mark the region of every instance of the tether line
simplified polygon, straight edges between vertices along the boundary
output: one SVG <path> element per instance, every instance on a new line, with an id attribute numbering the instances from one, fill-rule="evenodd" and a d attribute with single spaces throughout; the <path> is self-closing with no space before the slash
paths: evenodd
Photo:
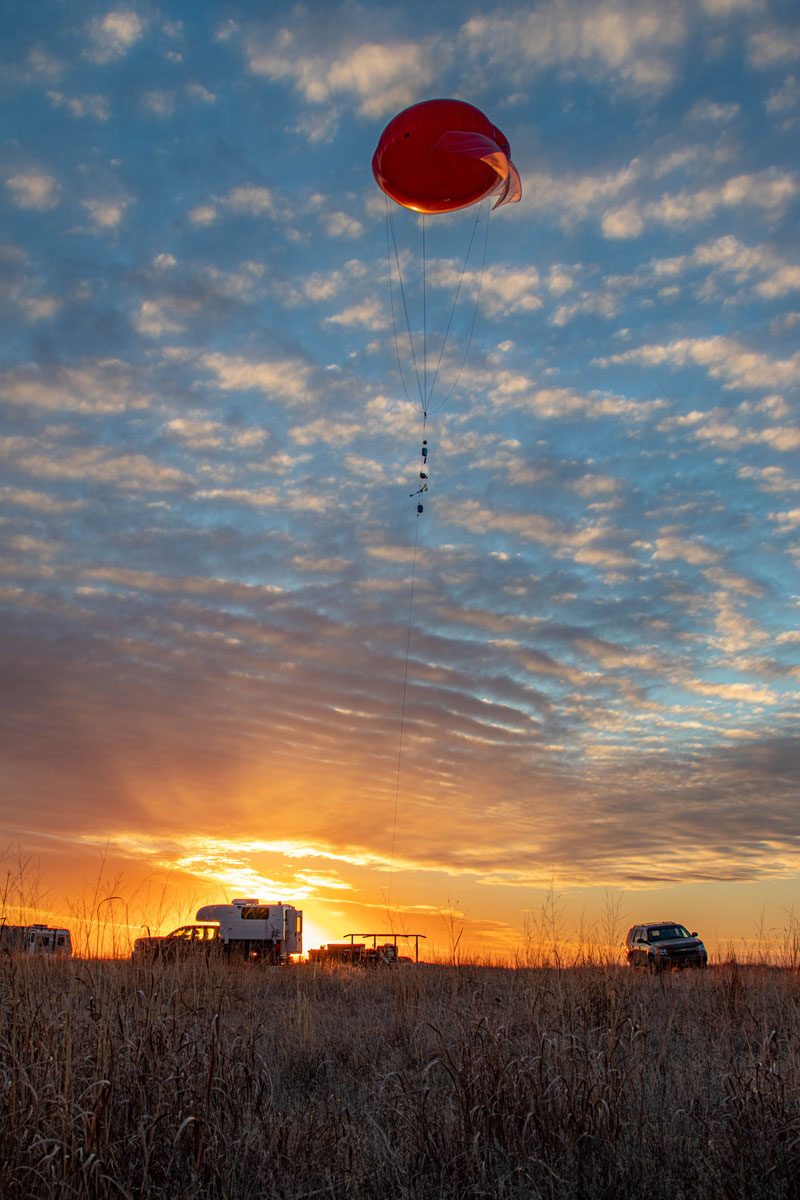
<path id="1" fill-rule="evenodd" d="M 388 198 L 385 196 L 387 229 L 387 255 L 394 340 L 399 372 L 406 399 L 410 400 L 400 353 L 393 284 L 393 272 L 391 262 L 391 253 L 393 249 L 401 298 L 412 361 L 421 405 L 424 414 L 426 403 L 418 366 L 405 291 L 402 275 L 393 217 Z"/>
<path id="2" fill-rule="evenodd" d="M 422 217 L 422 271 L 423 315 L 423 419 L 427 416 L 428 403 L 430 399 L 427 384 L 427 303 L 426 280 L 426 218 L 423 212 Z"/>
<path id="3" fill-rule="evenodd" d="M 391 847 L 389 880 L 387 892 L 387 908 L 390 907 L 395 854 L 396 835 L 400 788 L 402 758 L 406 717 L 408 682 L 415 582 L 419 526 L 419 514 L 417 514 L 412 560 L 412 567 L 405 656 L 403 679 L 399 740 L 397 760 L 395 792 Z"/>
<path id="4" fill-rule="evenodd" d="M 474 332 L 485 269 L 488 238 L 488 210 L 486 214 L 482 259 L 472 320 L 464 353 L 453 386 L 433 410 L 428 409 L 436 384 L 479 223 L 483 215 L 483 205 L 476 215 L 431 382 L 428 387 L 427 286 L 426 214 L 422 214 L 422 375 L 417 357 L 400 263 L 395 227 L 389 200 L 386 196 L 387 257 L 394 341 L 401 383 L 407 400 L 411 400 L 406 382 L 400 351 L 392 262 L 393 255 L 413 368 L 422 409 L 423 463 L 427 463 L 427 444 L 424 438 L 429 411 L 438 411 L 452 397 L 462 374 Z M 419 530 L 419 517 L 423 506 L 418 504 L 414 539 L 402 691 L 390 857 L 390 865 L 386 904 L 390 908 L 395 860 L 396 840 L 408 695 L 408 685 Z"/>

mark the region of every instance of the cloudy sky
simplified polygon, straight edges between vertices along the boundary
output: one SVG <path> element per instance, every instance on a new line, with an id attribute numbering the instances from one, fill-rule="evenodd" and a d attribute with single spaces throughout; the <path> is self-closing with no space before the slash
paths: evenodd
<path id="1" fill-rule="evenodd" d="M 394 921 L 432 936 L 452 913 L 476 946 L 510 948 L 552 884 L 572 916 L 620 893 L 629 919 L 679 918 L 722 940 L 750 932 L 762 910 L 777 926 L 800 893 L 800 577 L 800 251 L 800 24 L 789 0 L 551 0 L 492 8 L 474 3 L 110 3 L 2 5 L 0 532 L 2 539 L 2 853 L 32 856 L 51 897 L 73 896 L 101 861 L 134 889 L 163 876 L 199 900 L 246 894 L 301 902 L 319 938 Z M 420 218 L 384 201 L 369 167 L 382 128 L 401 107 L 439 95 L 472 101 L 505 132 L 524 185 L 521 204 L 426 220 L 424 302 Z M 427 428 L 430 489 L 416 514 L 422 415 L 395 273 L 399 263 L 418 362 L 441 363 Z"/>

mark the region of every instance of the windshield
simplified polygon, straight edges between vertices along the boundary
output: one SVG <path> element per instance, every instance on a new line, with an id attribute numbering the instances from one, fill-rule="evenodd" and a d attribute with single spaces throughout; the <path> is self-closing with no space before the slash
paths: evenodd
<path id="1" fill-rule="evenodd" d="M 681 925 L 664 925 L 662 926 L 654 927 L 647 930 L 647 940 L 651 942 L 673 939 L 683 938 L 687 938 L 691 936 L 685 927 Z"/>

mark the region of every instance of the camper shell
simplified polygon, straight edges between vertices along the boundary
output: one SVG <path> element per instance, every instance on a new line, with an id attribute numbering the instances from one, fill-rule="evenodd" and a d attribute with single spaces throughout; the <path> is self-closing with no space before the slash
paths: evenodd
<path id="1" fill-rule="evenodd" d="M 264 903 L 255 899 L 238 899 L 229 904 L 215 904 L 204 906 L 197 911 L 196 918 L 197 922 L 213 922 L 218 924 L 220 941 L 224 952 L 247 958 L 264 958 L 276 962 L 288 962 L 291 956 L 302 954 L 302 911 L 287 903 Z"/>

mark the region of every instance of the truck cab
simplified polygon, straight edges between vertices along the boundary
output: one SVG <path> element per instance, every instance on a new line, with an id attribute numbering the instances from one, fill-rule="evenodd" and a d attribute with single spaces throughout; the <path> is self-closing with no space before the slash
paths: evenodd
<path id="1" fill-rule="evenodd" d="M 174 959 L 199 952 L 211 953 L 219 946 L 219 932 L 216 924 L 198 924 L 179 927 L 165 936 L 143 936 L 135 940 L 132 955 L 132 961 L 140 961 L 148 957 L 153 958 Z"/>

